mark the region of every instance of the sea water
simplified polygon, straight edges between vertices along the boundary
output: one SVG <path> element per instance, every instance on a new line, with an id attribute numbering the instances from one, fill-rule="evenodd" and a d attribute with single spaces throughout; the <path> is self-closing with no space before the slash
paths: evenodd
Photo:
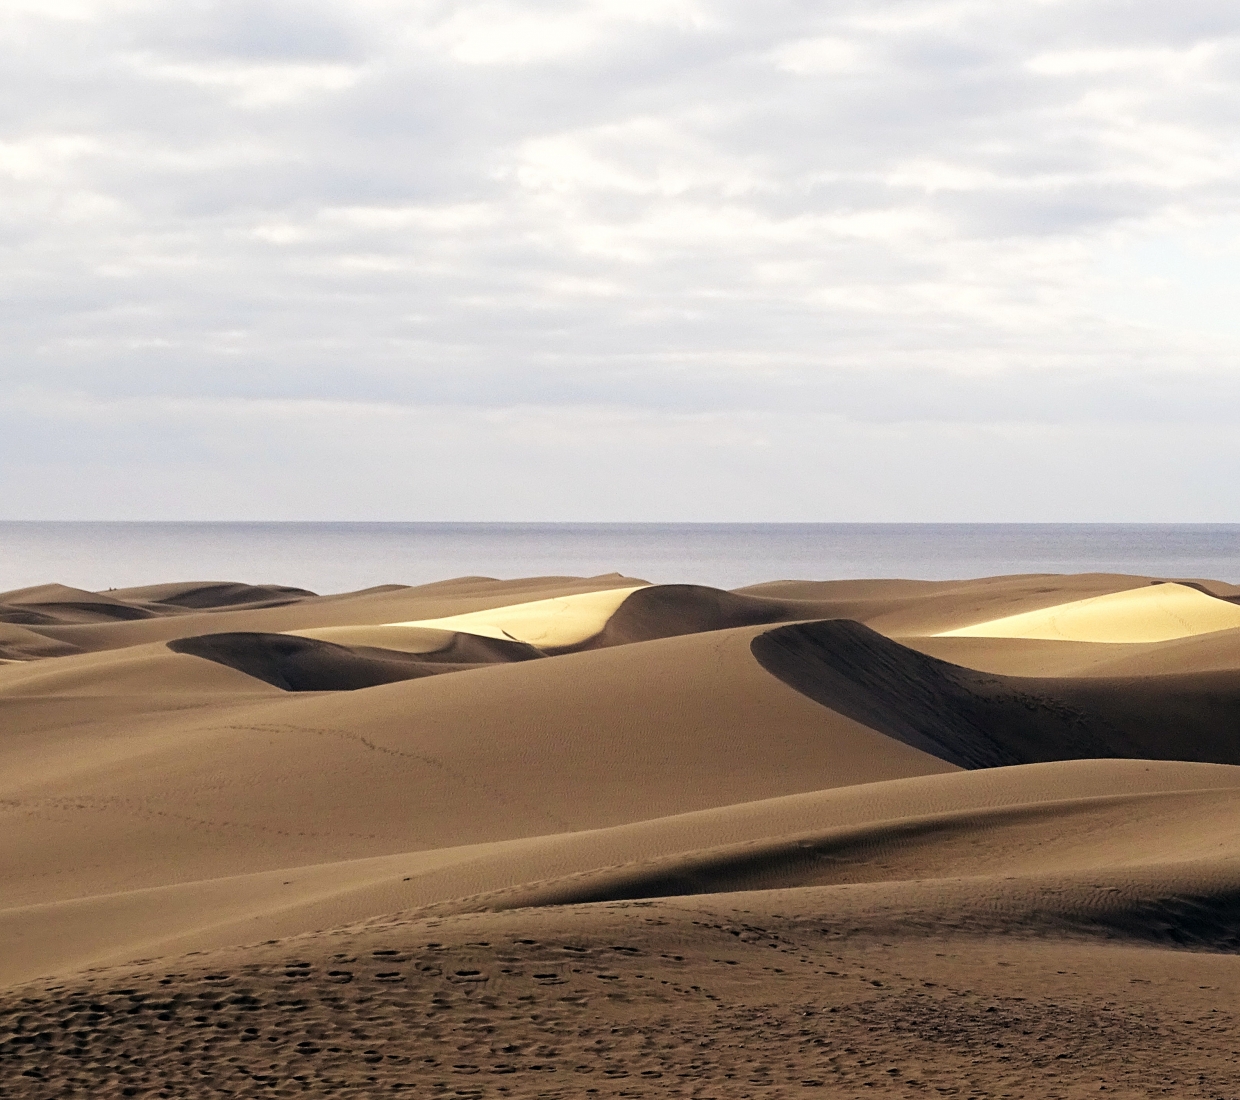
<path id="1" fill-rule="evenodd" d="M 1116 572 L 1240 582 L 1240 525 L 955 524 L 349 523 L 0 522 L 0 591 L 50 582 L 97 590 L 177 580 L 222 580 L 293 585 L 325 594 L 390 583 L 413 585 L 467 575 L 499 577 L 620 573 L 658 583 L 694 583 L 729 588 L 778 579 L 896 578 L 945 579 L 1016 573 Z"/>

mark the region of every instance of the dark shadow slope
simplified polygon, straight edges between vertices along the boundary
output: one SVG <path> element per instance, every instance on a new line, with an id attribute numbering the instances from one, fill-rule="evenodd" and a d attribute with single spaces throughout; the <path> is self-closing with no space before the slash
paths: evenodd
<path id="1" fill-rule="evenodd" d="M 634 592 L 620 606 L 600 633 L 573 650 L 590 650 L 642 641 L 748 626 L 772 624 L 842 614 L 833 602 L 777 599 L 733 593 L 709 587 L 690 585 L 660 585 Z"/>
<path id="2" fill-rule="evenodd" d="M 532 646 L 457 634 L 450 646 L 434 652 L 417 654 L 371 647 L 351 647 L 292 635 L 261 633 L 222 633 L 174 640 L 166 644 L 172 651 L 211 660 L 288 691 L 328 691 L 353 690 L 500 663 L 533 659 L 543 655 Z"/>
<path id="3" fill-rule="evenodd" d="M 1153 759 L 1240 764 L 1240 674 L 1230 671 L 1129 678 L 1030 678 L 993 675 L 954 665 L 906 648 L 854 621 L 833 620 L 780 627 L 756 637 L 750 645 L 755 658 L 774 676 L 814 700 L 877 731 L 961 767 L 970 769 L 1071 759 L 1108 758 Z"/>

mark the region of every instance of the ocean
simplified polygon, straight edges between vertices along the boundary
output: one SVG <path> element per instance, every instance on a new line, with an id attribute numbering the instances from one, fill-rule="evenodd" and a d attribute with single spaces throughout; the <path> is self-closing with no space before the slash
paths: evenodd
<path id="1" fill-rule="evenodd" d="M 730 588 L 777 579 L 836 579 L 870 577 L 945 579 L 1019 573 L 1117 572 L 1240 582 L 1240 524 L 1213 525 L 971 524 L 663 524 L 235 522 L 0 522 L 0 591 L 52 582 L 93 590 L 179 580 L 224 580 L 295 585 L 325 594 L 390 583 L 413 585 L 470 574 L 504 578 L 543 575 L 593 575 L 616 571 L 658 583 L 695 583 Z"/>

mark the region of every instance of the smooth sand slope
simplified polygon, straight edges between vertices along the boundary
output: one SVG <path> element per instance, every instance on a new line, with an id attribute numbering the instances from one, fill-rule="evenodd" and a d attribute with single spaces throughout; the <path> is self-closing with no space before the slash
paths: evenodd
<path id="1" fill-rule="evenodd" d="M 1038 610 L 990 620 L 944 632 L 940 636 L 1041 639 L 1104 643 L 1136 643 L 1164 641 L 1224 630 L 1240 628 L 1240 604 L 1231 603 L 1182 584 L 1163 584 L 1069 602 Z"/>
<path id="2" fill-rule="evenodd" d="M 7 896 L 32 901 L 77 896 L 83 883 L 101 891 L 113 884 L 145 886 L 229 873 L 595 827 L 830 786 L 953 770 L 952 765 L 902 745 L 828 710 L 771 677 L 752 659 L 745 633 L 693 636 L 458 673 L 351 692 L 291 695 L 208 661 L 181 655 L 172 660 L 201 667 L 204 686 L 238 678 L 258 690 L 163 698 L 104 694 L 96 686 L 73 698 L 0 693 L 0 707 L 24 733 L 11 739 L 0 779 L 9 845 L 0 868 Z M 100 659 L 93 654 L 63 659 L 67 666 Z"/>
<path id="3" fill-rule="evenodd" d="M 239 941 L 284 936 L 428 906 L 448 912 L 843 883 L 984 877 L 967 892 L 1001 930 L 1021 929 L 1031 921 L 1026 900 L 1001 901 L 1016 888 L 1004 883 L 1009 875 L 1056 882 L 1062 895 L 1042 917 L 1071 923 L 1080 890 L 1062 875 L 1119 871 L 1126 888 L 1144 890 L 1157 902 L 1163 880 L 1196 860 L 1222 865 L 1240 858 L 1240 769 L 1219 766 L 1085 761 L 982 773 L 961 773 L 795 795 L 594 830 L 314 864 L 15 907 L 0 912 L 0 935 L 21 952 L 4 977 L 13 982 L 72 966 L 123 961 L 136 956 L 221 947 Z M 1233 873 L 1215 869 L 1212 894 L 1236 885 Z M 1224 934 L 1197 929 L 1197 939 Z"/>
<path id="4" fill-rule="evenodd" d="M 774 675 L 828 707 L 904 743 L 962 767 L 989 767 L 1054 760 L 1115 757 L 1209 761 L 1240 764 L 1240 744 L 1235 723 L 1240 712 L 1240 672 L 1232 669 L 1142 675 L 1045 678 L 1001 676 L 947 663 L 900 645 L 855 622 L 838 620 L 780 627 L 757 636 L 752 643 L 753 655 Z"/>
<path id="5" fill-rule="evenodd" d="M 1240 1096 L 1240 1024 L 1220 990 L 1240 976 L 1240 624 L 1230 585 L 1118 576 L 988 578 L 962 582 L 778 582 L 733 593 L 612 576 L 503 582 L 477 578 L 324 597 L 278 585 L 169 584 L 97 594 L 50 585 L 0 596 L 0 989 L 0 1096 L 151 1095 L 790 1096 L 817 1088 L 829 1095 Z"/>
<path id="6" fill-rule="evenodd" d="M 629 596 L 640 590 L 638 585 L 535 601 L 483 611 L 433 619 L 390 624 L 396 626 L 454 631 L 495 639 L 522 642 L 546 648 L 565 648 L 577 645 L 598 634 Z"/>

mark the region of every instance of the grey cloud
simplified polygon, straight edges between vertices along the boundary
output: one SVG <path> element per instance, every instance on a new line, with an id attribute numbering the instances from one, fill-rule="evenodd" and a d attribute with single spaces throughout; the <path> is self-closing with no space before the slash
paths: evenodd
<path id="1" fill-rule="evenodd" d="M 122 21 L 118 37 L 134 46 L 187 58 L 280 61 L 305 61 L 349 60 L 360 57 L 366 44 L 357 24 L 349 18 L 348 7 L 297 0 L 189 0 L 173 7 L 160 5 L 145 13 L 143 18 Z"/>

